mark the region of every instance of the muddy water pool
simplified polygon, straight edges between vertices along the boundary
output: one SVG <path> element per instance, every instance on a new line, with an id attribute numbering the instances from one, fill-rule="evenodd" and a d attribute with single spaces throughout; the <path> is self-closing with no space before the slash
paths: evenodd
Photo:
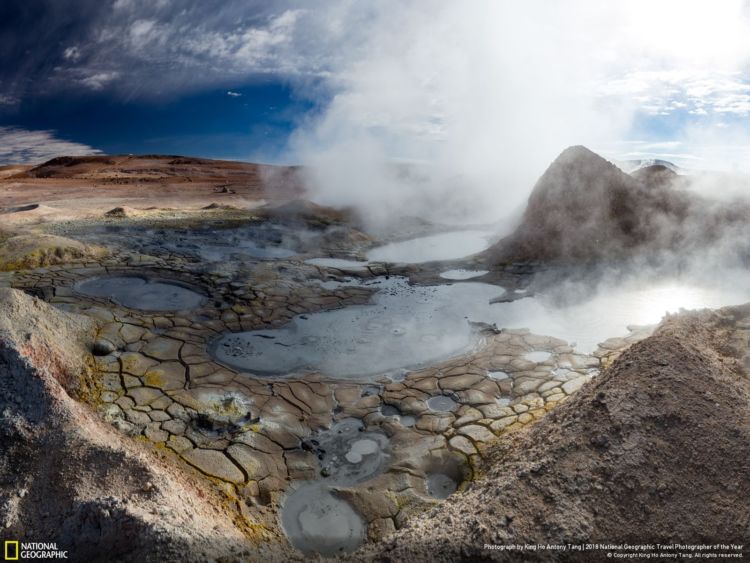
<path id="1" fill-rule="evenodd" d="M 404 263 L 418 263 L 459 259 L 482 251 L 489 247 L 493 239 L 494 232 L 478 230 L 468 230 L 443 233 L 391 243 L 370 250 L 367 254 L 368 260 L 381 262 Z"/>
<path id="2" fill-rule="evenodd" d="M 536 334 L 553 336 L 573 343 L 580 352 L 592 353 L 599 343 L 610 337 L 626 335 L 628 325 L 646 325 L 658 323 L 666 313 L 689 309 L 739 304 L 750 300 L 750 274 L 745 272 L 726 281 L 663 280 L 645 285 L 630 283 L 593 290 L 589 298 L 561 304 L 558 298 L 542 293 L 507 303 L 489 304 L 491 300 L 503 294 L 504 290 L 497 286 L 475 282 L 465 282 L 434 286 L 412 286 L 403 278 L 380 279 L 367 285 L 379 290 L 373 297 L 373 304 L 299 316 L 283 328 L 225 334 L 212 344 L 211 352 L 218 361 L 236 369 L 261 374 L 283 374 L 313 370 L 337 377 L 351 377 L 390 373 L 398 370 L 419 367 L 470 350 L 477 340 L 477 329 L 471 322 L 493 324 L 500 328 L 527 328 Z M 540 351 L 529 354 L 528 360 L 541 363 L 550 355 Z"/>

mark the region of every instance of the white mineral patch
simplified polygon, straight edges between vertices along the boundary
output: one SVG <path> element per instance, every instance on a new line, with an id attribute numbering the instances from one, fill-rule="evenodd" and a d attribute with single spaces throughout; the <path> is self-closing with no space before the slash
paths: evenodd
<path id="1" fill-rule="evenodd" d="M 497 380 L 501 380 L 508 379 L 510 375 L 506 372 L 502 371 L 491 371 L 486 375 L 492 379 Z"/>

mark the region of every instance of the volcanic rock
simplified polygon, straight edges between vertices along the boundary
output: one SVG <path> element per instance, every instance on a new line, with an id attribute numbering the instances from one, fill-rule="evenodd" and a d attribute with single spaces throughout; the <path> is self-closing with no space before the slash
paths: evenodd
<path id="1" fill-rule="evenodd" d="M 655 189 L 669 188 L 680 176 L 671 168 L 662 164 L 654 164 L 649 166 L 644 167 L 632 172 L 631 176 L 638 181 L 650 188 Z"/>
<path id="2" fill-rule="evenodd" d="M 668 245 L 679 236 L 679 227 L 690 211 L 691 201 L 687 194 L 675 191 L 652 189 L 622 171 L 611 163 L 582 146 L 575 146 L 567 149 L 553 162 L 536 184 L 529 198 L 522 222 L 515 233 L 487 252 L 497 260 L 571 260 L 578 261 L 621 256 L 647 245 Z"/>

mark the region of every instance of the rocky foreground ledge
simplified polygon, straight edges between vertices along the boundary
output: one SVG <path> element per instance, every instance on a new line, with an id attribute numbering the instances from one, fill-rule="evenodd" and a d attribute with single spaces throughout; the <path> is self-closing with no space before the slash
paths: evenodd
<path id="1" fill-rule="evenodd" d="M 95 382 L 85 376 L 91 372 L 89 351 L 95 328 L 91 319 L 60 311 L 17 290 L 0 288 L 0 527 L 5 538 L 17 538 L 27 541 L 55 541 L 60 549 L 68 550 L 72 560 L 89 561 L 113 560 L 124 561 L 293 560 L 291 548 L 277 544 L 259 544 L 252 531 L 237 524 L 234 513 L 223 505 L 219 497 L 188 475 L 156 456 L 150 448 L 119 433 L 73 397 L 84 399 Z"/>
<path id="2" fill-rule="evenodd" d="M 381 542 L 363 547 L 350 561 L 507 561 L 523 559 L 582 560 L 586 554 L 551 552 L 511 553 L 485 548 L 485 544 L 679 543 L 746 544 L 750 534 L 750 421 L 750 305 L 684 314 L 667 319 L 652 336 L 632 346 L 599 376 L 533 426 L 499 437 L 486 458 L 485 473 L 468 491 L 456 495 Z"/>

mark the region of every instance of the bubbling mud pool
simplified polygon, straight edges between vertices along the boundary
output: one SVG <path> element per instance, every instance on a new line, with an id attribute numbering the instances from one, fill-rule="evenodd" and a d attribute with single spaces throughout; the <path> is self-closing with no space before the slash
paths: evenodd
<path id="1" fill-rule="evenodd" d="M 133 276 L 110 276 L 92 278 L 79 282 L 74 287 L 77 292 L 92 297 L 106 298 L 124 307 L 147 311 L 170 311 L 187 310 L 199 307 L 208 300 L 205 296 L 176 282 Z"/>
<path id="2" fill-rule="evenodd" d="M 366 432 L 362 421 L 355 419 L 344 419 L 305 442 L 304 447 L 314 452 L 319 460 L 321 480 L 302 483 L 289 494 L 283 504 L 280 516 L 283 529 L 292 544 L 305 553 L 318 553 L 327 557 L 352 551 L 363 542 L 367 527 L 362 518 L 347 501 L 336 496 L 335 488 L 339 486 L 349 486 L 367 481 L 383 471 L 389 459 L 388 449 L 390 440 L 381 432 Z"/>
<path id="3" fill-rule="evenodd" d="M 287 497 L 281 512 L 281 520 L 282 526 L 292 545 L 304 553 L 321 555 L 330 557 L 353 551 L 364 541 L 366 526 L 361 516 L 344 500 L 336 496 L 324 482 L 308 482 L 300 485 Z"/>
<path id="4" fill-rule="evenodd" d="M 446 499 L 457 490 L 458 484 L 454 478 L 442 473 L 435 473 L 427 475 L 426 484 L 428 494 L 434 498 L 439 499 Z"/>

